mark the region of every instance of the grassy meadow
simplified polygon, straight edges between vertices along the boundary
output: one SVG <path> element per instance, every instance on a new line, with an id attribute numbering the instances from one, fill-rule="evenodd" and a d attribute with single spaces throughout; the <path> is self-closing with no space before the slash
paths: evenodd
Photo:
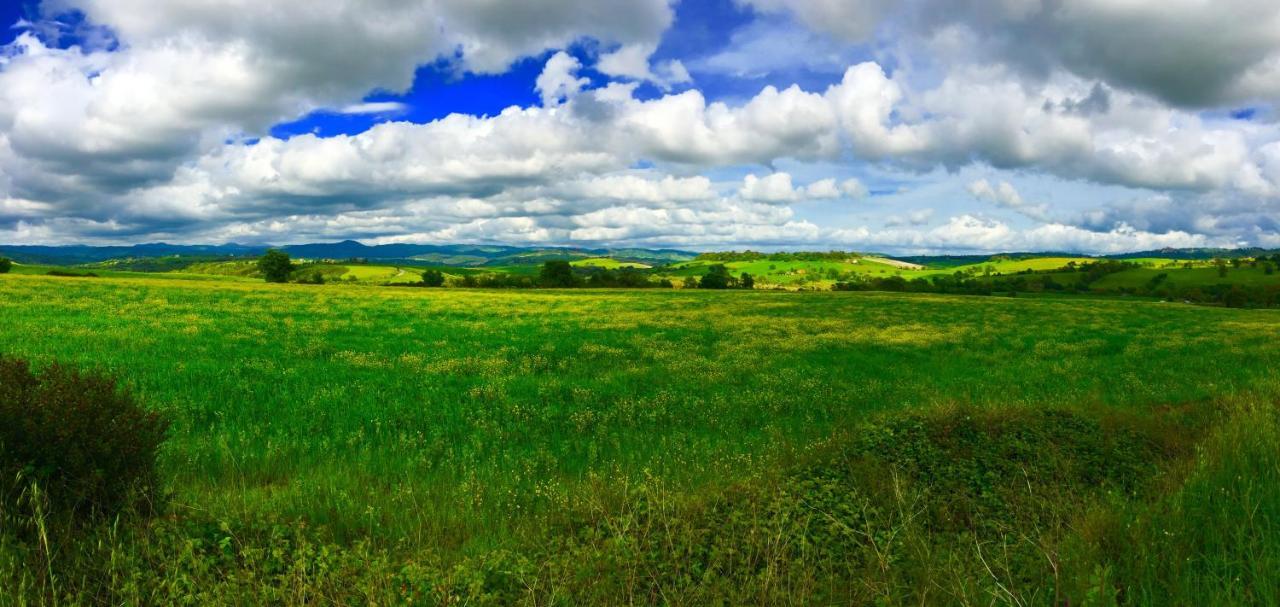
<path id="1" fill-rule="evenodd" d="M 974 297 L 919 294 L 668 290 L 430 290 L 117 275 L 77 279 L 17 273 L 0 276 L 0 351 L 42 364 L 58 361 L 109 372 L 173 422 L 159 462 L 169 501 L 153 519 L 118 519 L 54 546 L 0 540 L 0 604 L 1064 604 L 1270 604 L 1280 599 L 1280 312 L 1117 300 Z"/>

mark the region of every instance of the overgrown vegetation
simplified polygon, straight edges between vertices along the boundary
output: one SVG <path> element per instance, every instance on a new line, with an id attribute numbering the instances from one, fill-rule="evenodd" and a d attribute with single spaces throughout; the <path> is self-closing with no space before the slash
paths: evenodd
<path id="1" fill-rule="evenodd" d="M 34 517 L 33 505 L 48 514 L 68 513 L 83 517 L 109 516 L 126 509 L 150 508 L 157 498 L 156 454 L 168 424 L 158 413 L 146 411 L 111 378 L 101 374 L 81 371 L 55 363 L 36 373 L 25 360 L 0 356 L 0 480 L 0 500 L 4 513 Z M 37 505 L 31 491 L 40 491 L 41 497 Z"/>
<path id="2" fill-rule="evenodd" d="M 1031 293 L 1122 294 L 1199 303 L 1216 304 L 1228 307 L 1272 307 L 1280 305 L 1280 281 L 1257 284 L 1222 283 L 1214 284 L 1201 282 L 1178 286 L 1167 271 L 1152 275 L 1148 281 L 1140 284 L 1107 286 L 1100 284 L 1105 277 L 1123 273 L 1132 274 L 1143 270 L 1143 265 L 1114 259 L 1084 263 L 1070 262 L 1063 267 L 1047 271 L 1027 270 L 1010 275 L 982 273 L 972 270 L 907 279 L 900 275 L 882 276 L 852 274 L 832 286 L 835 291 L 879 291 L 981 295 Z M 1219 259 L 1214 270 L 1220 278 L 1228 276 L 1228 263 Z M 1271 261 L 1262 261 L 1264 270 Z"/>
<path id="3" fill-rule="evenodd" d="M 162 408 L 173 422 L 155 471 L 169 497 L 155 518 L 97 516 L 62 538 L 0 530 L 1 604 L 1012 604 L 1135 605 L 1268 604 L 1280 599 L 1280 454 L 1278 318 L 1270 312 L 1092 299 L 988 299 L 929 294 L 359 289 L 104 277 L 94 281 L 62 281 L 31 274 L 0 278 L 0 344 L 34 363 L 37 378 L 57 360 L 76 369 L 108 368 L 150 408 Z"/>

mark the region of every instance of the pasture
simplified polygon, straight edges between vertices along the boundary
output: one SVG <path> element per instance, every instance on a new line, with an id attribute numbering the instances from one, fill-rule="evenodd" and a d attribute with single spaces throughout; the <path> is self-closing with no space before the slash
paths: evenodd
<path id="1" fill-rule="evenodd" d="M 106 370 L 173 423 L 159 463 L 170 499 L 160 519 L 96 532 L 48 557 L 46 578 L 22 566 L 33 553 L 0 542 L 0 584 L 17 589 L 11 597 L 57 596 L 65 602 L 493 603 L 913 602 L 1043 603 L 1067 596 L 1076 604 L 1155 604 L 1279 600 L 1274 567 L 1280 567 L 1280 476 L 1275 405 L 1280 395 L 1280 313 L 1130 301 L 986 298 L 913 294 L 587 290 L 507 291 L 399 289 L 136 277 L 61 278 L 18 273 L 0 276 L 0 343 L 8 355 Z M 951 452 L 958 427 L 997 447 L 984 460 L 969 447 Z M 865 446 L 886 436 L 915 437 L 922 452 L 905 452 Z M 930 483 L 959 483 L 954 502 L 930 492 Z M 741 543 L 726 544 L 716 531 L 732 529 Z"/>

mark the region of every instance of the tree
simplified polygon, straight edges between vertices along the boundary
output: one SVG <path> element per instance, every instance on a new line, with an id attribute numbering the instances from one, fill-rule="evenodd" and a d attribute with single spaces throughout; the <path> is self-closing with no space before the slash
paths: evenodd
<path id="1" fill-rule="evenodd" d="M 422 274 L 422 281 L 425 286 L 430 287 L 440 287 L 444 285 L 445 279 L 443 273 L 436 269 L 427 269 Z"/>
<path id="2" fill-rule="evenodd" d="M 1232 308 L 1241 308 L 1245 307 L 1248 301 L 1248 294 L 1238 286 L 1233 285 L 1222 297 L 1223 304 L 1227 307 Z"/>
<path id="3" fill-rule="evenodd" d="M 2 274 L 10 272 L 12 267 L 12 261 L 7 258 L 0 257 L 0 274 Z"/>
<path id="4" fill-rule="evenodd" d="M 727 268 L 722 264 L 714 264 L 708 268 L 708 272 L 700 280 L 699 287 L 703 289 L 727 289 L 730 285 L 730 275 Z"/>
<path id="5" fill-rule="evenodd" d="M 697 278 L 690 276 L 684 278 L 682 282 L 682 288 L 689 289 L 693 289 L 698 287 L 699 282 Z"/>
<path id="6" fill-rule="evenodd" d="M 754 279 L 749 273 L 743 272 L 740 278 L 740 284 L 741 288 L 746 289 L 754 289 Z"/>
<path id="7" fill-rule="evenodd" d="M 270 249 L 258 260 L 257 265 L 267 282 L 278 283 L 283 283 L 287 281 L 294 267 L 287 253 L 274 249 Z"/>
<path id="8" fill-rule="evenodd" d="M 554 288 L 568 288 L 578 286 L 578 278 L 574 275 L 572 267 L 568 261 L 560 260 L 545 261 L 539 273 L 539 281 L 542 286 Z"/>

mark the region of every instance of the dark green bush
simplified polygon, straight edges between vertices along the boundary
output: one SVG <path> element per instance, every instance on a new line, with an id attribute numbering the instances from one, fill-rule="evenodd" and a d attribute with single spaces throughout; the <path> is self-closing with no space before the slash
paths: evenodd
<path id="1" fill-rule="evenodd" d="M 27 361 L 0 356 L 0 494 L 5 512 L 23 513 L 22 494 L 35 483 L 46 498 L 48 512 L 90 517 L 116 513 L 128 508 L 146 510 L 153 506 L 157 497 L 156 455 L 169 424 L 160 414 L 142 409 L 128 391 L 122 389 L 108 376 L 54 364 L 35 374 Z"/>
<path id="2" fill-rule="evenodd" d="M 10 272 L 12 268 L 12 261 L 7 258 L 0 257 L 0 274 L 2 274 Z"/>
<path id="3" fill-rule="evenodd" d="M 437 269 L 427 269 L 422 274 L 422 283 L 428 287 L 438 287 L 443 286 L 445 282 L 445 278 L 442 272 Z"/>

